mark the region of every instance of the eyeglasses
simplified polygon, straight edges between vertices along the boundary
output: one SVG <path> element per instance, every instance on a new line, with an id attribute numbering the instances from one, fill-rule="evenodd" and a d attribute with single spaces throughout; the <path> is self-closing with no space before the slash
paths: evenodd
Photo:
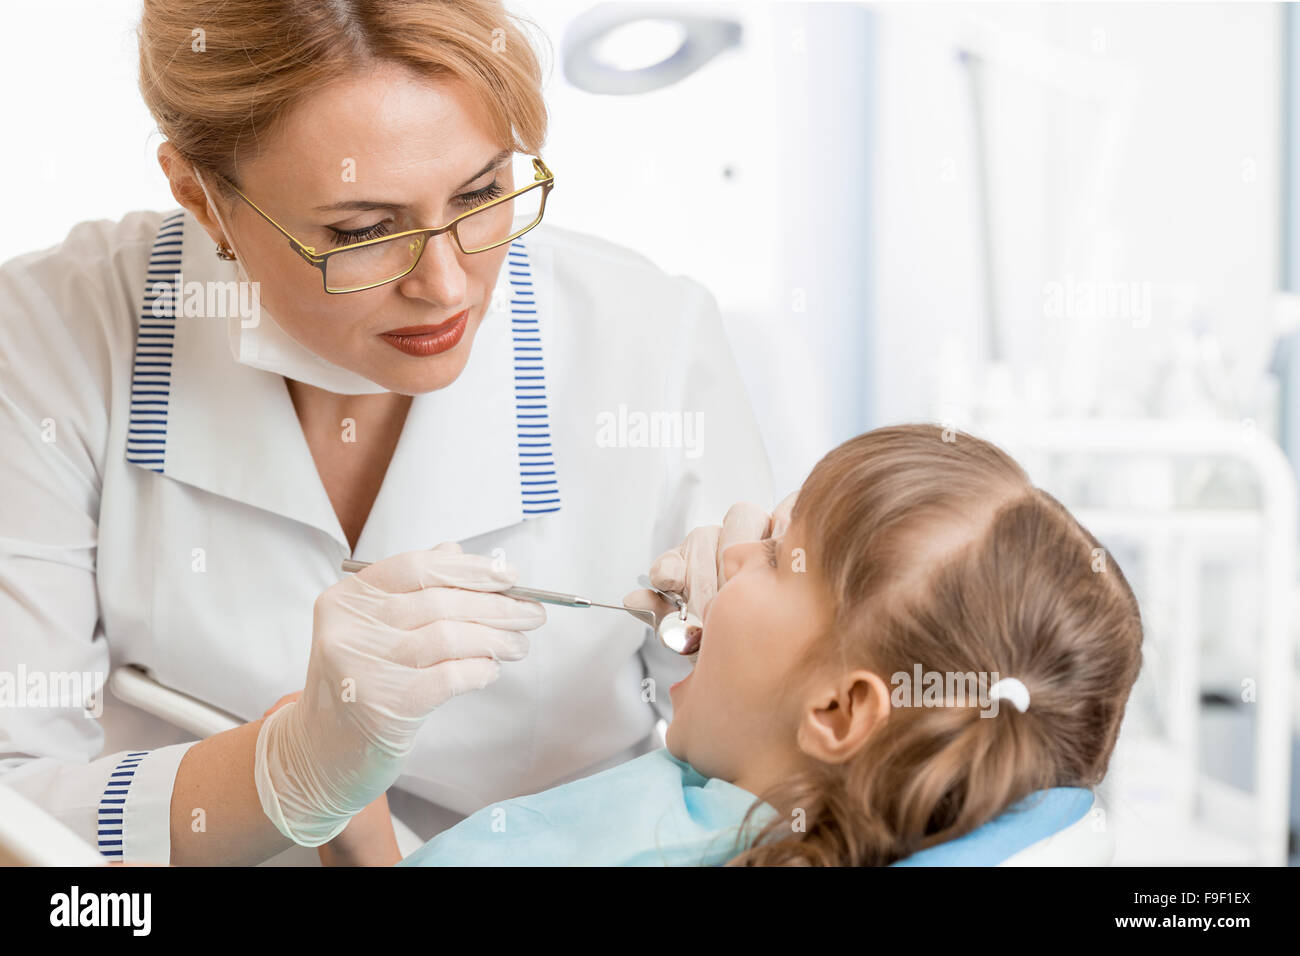
<path id="1" fill-rule="evenodd" d="M 534 183 L 470 209 L 441 227 L 410 230 L 351 243 L 341 247 L 321 252 L 295 238 L 240 191 L 232 182 L 221 178 L 251 207 L 287 238 L 293 250 L 309 264 L 321 271 L 325 293 L 336 294 L 362 291 L 400 279 L 414 270 L 430 240 L 442 233 L 450 232 L 461 252 L 467 254 L 480 253 L 508 243 L 536 226 L 542 219 L 547 198 L 554 184 L 554 175 L 539 157 L 533 157 Z"/>

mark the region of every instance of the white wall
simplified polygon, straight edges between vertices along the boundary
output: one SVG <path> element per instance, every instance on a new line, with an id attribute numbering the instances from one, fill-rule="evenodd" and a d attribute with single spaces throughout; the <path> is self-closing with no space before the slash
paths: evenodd
<path id="1" fill-rule="evenodd" d="M 0 168 L 6 229 L 0 230 L 0 261 L 60 242 L 77 222 L 103 218 L 117 219 L 132 210 L 175 206 L 155 157 L 160 138 L 137 89 L 135 28 L 140 14 L 140 0 L 10 0 L 5 5 L 5 28 L 0 31 L 0 61 L 6 82 L 4 144 Z"/>
<path id="2" fill-rule="evenodd" d="M 878 338 L 871 377 L 879 422 L 952 412 L 970 416 L 980 375 L 967 361 L 941 361 L 945 339 L 963 360 L 983 354 L 983 286 L 979 263 L 969 88 L 954 52 L 962 43 L 987 53 L 994 251 L 998 295 L 1020 399 L 1047 411 L 1141 413 L 1157 385 L 1151 374 L 1177 345 L 1177 329 L 1200 326 L 1219 334 L 1225 354 L 1238 370 L 1229 416 L 1246 417 L 1256 412 L 1258 372 L 1266 360 L 1279 258 L 1281 13 L 1275 4 L 1043 4 L 879 5 L 876 248 Z M 1142 328 L 1114 317 L 1055 321 L 1044 315 L 1044 284 L 1073 280 L 1150 284 L 1150 323 Z"/>

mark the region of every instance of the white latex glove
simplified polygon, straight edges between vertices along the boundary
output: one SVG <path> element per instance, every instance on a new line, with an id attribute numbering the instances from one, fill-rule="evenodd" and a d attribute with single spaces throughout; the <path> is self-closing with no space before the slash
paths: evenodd
<path id="1" fill-rule="evenodd" d="M 396 555 L 347 576 L 321 594 L 315 604 L 312 642 L 306 683 L 299 699 L 265 718 L 257 739 L 254 773 L 258 793 L 267 816 L 285 836 L 302 846 L 319 846 L 336 836 L 354 815 L 395 783 L 423 721 L 434 709 L 457 694 L 485 687 L 498 677 L 501 661 L 520 660 L 528 651 L 528 637 L 520 632 L 540 626 L 547 619 L 541 604 L 492 593 L 514 585 L 516 569 L 486 556 L 464 554 L 457 543 L 444 543 L 435 548 Z"/>
<path id="2" fill-rule="evenodd" d="M 705 608 L 725 582 L 722 554 L 726 548 L 735 543 L 754 541 L 783 534 L 788 525 L 798 491 L 787 496 L 770 515 L 757 505 L 746 502 L 737 503 L 728 510 L 721 526 L 702 526 L 691 531 L 681 545 L 662 554 L 655 560 L 648 574 L 651 583 L 660 590 L 681 594 L 687 602 L 687 609 L 703 620 Z M 652 610 L 659 621 L 674 608 L 651 591 L 643 589 L 631 592 L 624 598 L 624 605 Z"/>

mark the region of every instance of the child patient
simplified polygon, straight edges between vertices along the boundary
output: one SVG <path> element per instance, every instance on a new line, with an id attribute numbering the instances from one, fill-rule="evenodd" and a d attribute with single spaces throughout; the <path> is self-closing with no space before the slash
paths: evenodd
<path id="1" fill-rule="evenodd" d="M 928 425 L 881 428 L 845 442 L 818 462 L 798 495 L 789 526 L 779 538 L 730 546 L 723 555 L 725 584 L 704 611 L 704 634 L 692 673 L 670 689 L 674 713 L 664 749 L 545 792 L 489 805 L 428 842 L 402 864 L 885 865 L 973 831 L 1038 789 L 1094 786 L 1102 780 L 1140 664 L 1141 626 L 1137 602 L 1120 570 L 1060 503 L 1032 485 L 1015 461 L 988 442 Z M 372 837 L 375 851 L 350 855 L 352 862 L 398 862 L 384 807 L 359 813 L 342 835 L 354 846 Z M 941 675 L 938 693 L 912 688 L 921 672 Z M 971 678 L 968 694 L 952 696 L 951 674 Z M 1001 677 L 1007 695 L 991 701 L 988 688 Z"/>

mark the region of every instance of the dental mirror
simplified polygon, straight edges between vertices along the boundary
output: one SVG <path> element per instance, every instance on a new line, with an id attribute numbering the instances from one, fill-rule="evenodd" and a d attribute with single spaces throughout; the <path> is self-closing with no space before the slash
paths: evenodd
<path id="1" fill-rule="evenodd" d="M 702 621 L 693 613 L 687 611 L 684 619 L 678 614 L 668 614 L 660 623 L 657 629 L 657 635 L 663 644 L 680 655 L 689 656 L 698 653 L 702 634 Z"/>
<path id="2" fill-rule="evenodd" d="M 689 656 L 698 653 L 702 634 L 702 623 L 698 616 L 688 611 L 686 602 L 681 596 L 671 592 L 666 592 L 654 587 L 647 575 L 641 575 L 637 582 L 644 588 L 652 591 L 663 600 L 677 608 L 676 612 L 667 614 L 658 624 L 657 635 L 664 645 L 680 655 Z"/>

